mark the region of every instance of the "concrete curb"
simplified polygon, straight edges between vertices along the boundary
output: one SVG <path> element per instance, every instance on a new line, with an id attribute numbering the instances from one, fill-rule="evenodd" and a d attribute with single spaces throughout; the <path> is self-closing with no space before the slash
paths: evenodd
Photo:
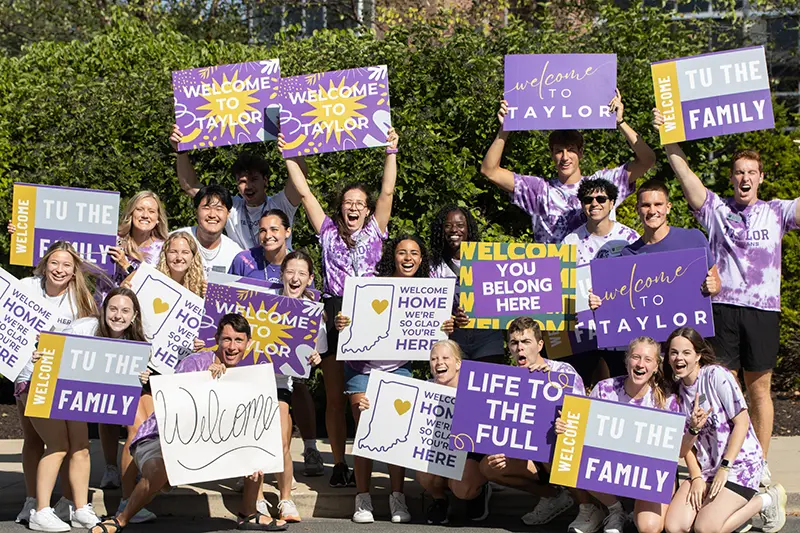
<path id="1" fill-rule="evenodd" d="M 236 479 L 179 487 L 168 493 L 158 495 L 147 508 L 160 516 L 201 517 L 233 519 L 239 508 L 241 495 L 235 491 Z M 305 518 L 351 518 L 356 494 L 355 488 L 331 488 L 328 483 L 333 460 L 327 443 L 320 443 L 320 449 L 326 464 L 325 476 L 309 478 L 302 476 L 302 442 L 295 438 L 292 448 L 297 485 L 292 496 L 301 516 Z M 0 440 L 0 519 L 13 519 L 20 510 L 25 497 L 24 483 L 21 471 L 21 441 Z M 774 480 L 782 483 L 788 492 L 788 514 L 800 515 L 800 437 L 773 438 L 770 453 L 770 462 Z M 102 457 L 98 442 L 92 442 L 91 500 L 98 515 L 110 514 L 117 509 L 122 491 L 97 489 L 103 472 Z M 530 495 L 510 488 L 493 493 L 490 506 L 492 515 L 521 516 L 533 508 L 534 501 Z M 373 503 L 377 520 L 389 516 L 388 504 L 389 480 L 385 465 L 376 464 L 373 479 Z M 421 516 L 428 501 L 420 485 L 408 476 L 405 488 L 406 500 L 413 516 Z M 278 492 L 274 482 L 264 486 L 268 501 L 276 508 L 278 501 Z M 464 513 L 464 502 L 452 501 L 454 514 Z"/>

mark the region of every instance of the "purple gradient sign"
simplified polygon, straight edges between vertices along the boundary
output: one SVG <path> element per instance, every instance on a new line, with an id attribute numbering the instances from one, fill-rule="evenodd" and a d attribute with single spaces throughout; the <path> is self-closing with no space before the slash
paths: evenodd
<path id="1" fill-rule="evenodd" d="M 571 392 L 574 378 L 568 374 L 552 372 L 532 372 L 526 368 L 464 360 L 462 364 L 450 437 L 450 446 L 452 450 L 492 454 L 501 453 L 513 458 L 549 462 L 556 441 L 554 423 L 565 392 Z"/>
<path id="2" fill-rule="evenodd" d="M 578 129 L 612 129 L 616 127 L 616 118 L 607 105 L 615 95 L 617 67 L 616 54 L 532 54 L 528 55 L 505 55 L 504 99 L 508 101 L 509 109 L 503 127 L 505 131 Z"/>
<path id="3" fill-rule="evenodd" d="M 251 326 L 252 343 L 240 366 L 272 363 L 275 373 L 307 379 L 311 371 L 307 358 L 314 349 L 322 318 L 323 304 L 311 300 L 288 298 L 255 284 L 246 286 L 247 281 L 245 277 L 233 286 L 209 282 L 205 302 L 205 312 L 198 335 L 205 343 L 207 349 L 215 350 L 217 346 L 215 337 L 218 320 L 227 313 L 240 313 Z"/>
<path id="4" fill-rule="evenodd" d="M 178 148 L 183 150 L 240 144 L 276 139 L 278 131 L 277 122 L 279 112 L 278 89 L 280 82 L 280 68 L 278 58 L 260 61 L 216 66 L 176 71 L 172 75 L 176 123 L 184 137 Z"/>
<path id="5" fill-rule="evenodd" d="M 493 316 L 518 316 L 522 314 L 533 314 L 557 312 L 562 311 L 561 262 L 558 256 L 538 259 L 504 260 L 475 262 L 472 267 L 475 307 L 481 310 L 482 315 Z"/>
<path id="6" fill-rule="evenodd" d="M 283 78 L 280 87 L 281 114 L 280 129 L 285 136 L 286 146 L 282 154 L 287 158 L 336 151 L 385 146 L 388 131 L 391 126 L 388 75 L 386 64 L 371 67 L 319 73 Z"/>
<path id="7" fill-rule="evenodd" d="M 599 348 L 625 346 L 633 339 L 643 335 L 649 336 L 658 341 L 664 341 L 674 329 L 685 326 L 692 327 L 704 337 L 714 336 L 711 298 L 701 293 L 701 286 L 708 274 L 706 252 L 703 248 L 683 250 L 596 260 L 592 262 L 591 270 L 593 292 L 602 298 L 603 303 L 595 312 L 595 322 Z"/>

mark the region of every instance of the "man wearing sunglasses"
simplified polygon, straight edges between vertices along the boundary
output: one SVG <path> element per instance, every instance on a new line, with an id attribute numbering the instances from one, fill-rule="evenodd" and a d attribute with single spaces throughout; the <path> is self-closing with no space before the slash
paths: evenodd
<path id="1" fill-rule="evenodd" d="M 580 184 L 578 194 L 587 222 L 565 237 L 563 243 L 577 246 L 577 266 L 587 268 L 592 260 L 619 256 L 625 247 L 639 240 L 640 236 L 636 231 L 621 223 L 613 220 L 610 216 L 618 196 L 618 188 L 608 180 L 600 178 L 596 179 L 586 178 Z M 586 384 L 593 386 L 597 381 L 610 377 L 625 374 L 624 351 L 610 350 L 591 350 L 566 357 L 562 360 L 573 366 Z M 607 369 L 599 365 L 601 357 L 605 362 Z"/>
<path id="2" fill-rule="evenodd" d="M 584 221 L 578 194 L 579 184 L 584 178 L 580 168 L 580 162 L 584 153 L 584 137 L 578 130 L 559 130 L 551 132 L 548 142 L 551 157 L 556 169 L 557 177 L 549 180 L 540 177 L 520 175 L 500 166 L 503 151 L 510 132 L 503 130 L 504 117 L 513 111 L 503 99 L 498 114 L 500 128 L 482 163 L 481 172 L 493 183 L 511 195 L 512 202 L 531 216 L 535 243 L 561 243 L 564 237 L 582 225 Z M 635 154 L 633 160 L 617 168 L 600 170 L 589 178 L 606 178 L 617 187 L 619 197 L 611 207 L 610 219 L 614 219 L 613 208 L 634 192 L 636 180 L 654 166 L 656 159 L 655 153 L 635 131 L 627 124 L 623 116 L 623 105 L 618 91 L 609 104 L 609 109 L 616 114 L 617 127 Z"/>

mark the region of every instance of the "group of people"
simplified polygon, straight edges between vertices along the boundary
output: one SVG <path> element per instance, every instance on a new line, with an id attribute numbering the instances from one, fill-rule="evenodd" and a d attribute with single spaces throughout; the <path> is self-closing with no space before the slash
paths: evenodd
<path id="1" fill-rule="evenodd" d="M 772 427 L 771 374 L 776 362 L 779 334 L 781 242 L 784 233 L 800 225 L 800 200 L 758 200 L 758 187 L 765 177 L 758 152 L 747 150 L 734 154 L 730 178 L 735 196 L 724 200 L 704 187 L 677 144 L 666 145 L 666 152 L 689 205 L 706 232 L 669 226 L 670 194 L 664 182 L 652 178 L 635 185 L 656 163 L 656 154 L 627 123 L 619 93 L 609 105 L 635 158 L 626 164 L 585 177 L 579 169 L 585 146 L 578 131 L 553 131 L 548 141 L 557 177 L 551 179 L 518 174 L 500 166 L 508 133 L 502 126 L 508 107 L 504 100 L 497 115 L 501 126 L 483 161 L 480 171 L 531 217 L 535 242 L 576 244 L 579 266 L 600 258 L 692 248 L 706 249 L 708 275 L 699 289 L 713 298 L 715 338 L 704 339 L 693 329 L 679 328 L 661 346 L 648 336 L 634 340 L 626 350 L 596 350 L 556 360 L 546 359 L 542 331 L 531 317 L 516 318 L 505 331 L 472 329 L 456 294 L 450 319 L 441 324 L 450 339 L 436 343 L 430 353 L 430 373 L 434 382 L 456 388 L 462 358 L 500 364 L 510 361 L 533 372 L 556 371 L 574 375 L 573 393 L 622 402 L 683 413 L 688 418 L 681 448 L 691 477 L 678 486 L 670 506 L 637 500 L 632 518 L 641 533 L 743 532 L 750 518 L 761 512 L 766 533 L 777 533 L 785 521 L 786 492 L 771 480 L 766 458 Z M 54 242 L 25 283 L 59 309 L 57 332 L 144 341 L 140 306 L 129 286 L 139 264 L 149 264 L 199 296 L 204 296 L 209 272 L 222 272 L 273 283 L 280 294 L 293 298 L 312 298 L 314 263 L 305 251 L 291 249 L 292 223 L 300 204 L 321 245 L 324 324 L 308 362 L 321 368 L 325 392 L 325 422 L 334 462 L 329 481 L 332 487 L 356 486 L 353 522 L 374 522 L 371 489 L 372 460 L 356 456 L 351 470 L 345 455 L 347 401 L 357 423 L 370 404 L 365 392 L 370 372 L 375 369 L 411 377 L 409 361 L 341 361 L 336 358 L 339 332 L 353 321 L 341 312 L 346 277 L 459 278 L 461 243 L 482 240 L 470 210 L 453 204 L 442 207 L 433 220 L 427 241 L 414 234 L 388 236 L 397 172 L 398 134 L 390 128 L 379 194 L 362 182 L 344 187 L 327 214 L 308 183 L 308 170 L 302 157 L 285 159 L 288 178 L 282 191 L 267 195 L 267 163 L 258 157 L 242 155 L 232 167 L 238 195 L 217 184 L 202 185 L 186 152 L 177 152 L 182 133 L 175 125 L 169 138 L 177 154 L 177 175 L 181 188 L 193 198 L 197 225 L 168 232 L 167 214 L 157 195 L 146 190 L 131 198 L 121 216 L 118 247 L 111 252 L 117 268 L 111 280 L 90 269 L 68 242 Z M 122 487 L 122 501 L 115 515 L 100 522 L 88 500 L 89 465 L 87 424 L 25 417 L 24 413 L 33 365 L 38 352 L 14 384 L 24 436 L 23 466 L 28 497 L 17 520 L 37 531 L 68 531 L 70 526 L 90 528 L 92 533 L 119 533 L 126 525 L 156 519 L 144 506 L 169 485 L 160 448 L 147 371 L 142 376 L 142 394 L 117 467 L 119 426 L 99 428 L 107 464 L 100 487 Z M 616 497 L 556 486 L 549 482 L 549 465 L 510 457 L 470 453 L 460 482 L 420 472 L 415 475 L 432 498 L 424 519 L 434 525 L 449 521 L 448 491 L 467 502 L 468 519 L 479 521 L 488 517 L 493 484 L 517 488 L 539 498 L 532 511 L 521 517 L 526 525 L 544 525 L 579 503 L 579 514 L 569 526 L 570 533 L 621 533 L 627 515 Z M 305 382 L 278 375 L 277 382 L 285 472 L 276 475 L 280 498 L 276 517 L 271 517 L 263 492 L 263 472 L 255 472 L 241 481 L 242 501 L 237 528 L 276 531 L 302 519 L 292 499 L 293 467 L 288 445 L 296 422 L 304 442 L 304 475 L 323 476 L 324 466 L 316 444 L 316 412 Z M 241 315 L 225 315 L 218 323 L 215 348 L 207 349 L 198 339 L 193 353 L 178 364 L 176 372 L 208 371 L 216 377 L 242 360 L 252 333 Z M 411 521 L 404 494 L 405 468 L 389 464 L 391 522 Z M 615 220 L 614 208 L 634 192 L 643 235 Z M 64 496 L 51 508 L 52 491 L 60 475 Z M 653 126 L 661 126 L 663 118 L 653 110 Z M 597 296 L 590 295 L 592 309 L 603 304 Z M 737 378 L 741 371 L 748 402 Z M 554 420 L 556 432 L 564 430 L 563 422 Z M 279 135 L 278 150 L 286 145 Z"/>

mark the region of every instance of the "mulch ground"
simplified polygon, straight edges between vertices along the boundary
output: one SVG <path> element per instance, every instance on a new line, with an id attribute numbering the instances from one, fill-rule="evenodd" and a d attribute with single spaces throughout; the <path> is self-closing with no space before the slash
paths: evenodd
<path id="1" fill-rule="evenodd" d="M 800 391 L 794 393 L 774 395 L 775 416 L 773 434 L 775 436 L 800 436 Z M 17 439 L 22 438 L 22 434 L 15 405 L 0 405 L 0 439 Z"/>

